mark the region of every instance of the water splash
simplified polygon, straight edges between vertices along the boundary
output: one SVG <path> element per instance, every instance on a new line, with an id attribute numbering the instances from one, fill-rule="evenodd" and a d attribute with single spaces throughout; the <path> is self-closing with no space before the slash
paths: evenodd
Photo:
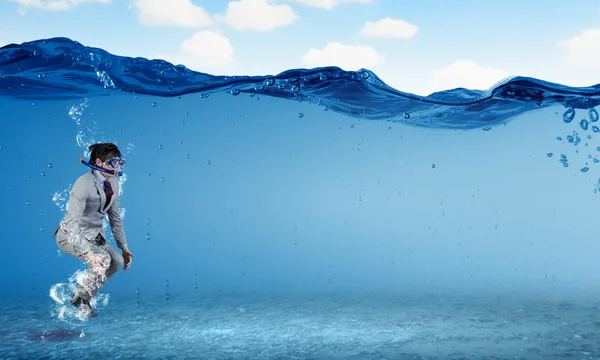
<path id="1" fill-rule="evenodd" d="M 116 56 L 103 50 L 86 46 L 66 38 L 53 38 L 18 44 L 10 44 L 0 49 L 0 95 L 29 99 L 67 99 L 109 95 L 115 92 L 125 92 L 161 96 L 177 96 L 199 92 L 203 98 L 214 92 L 226 92 L 233 96 L 262 94 L 297 101 L 308 101 L 329 110 L 362 119 L 391 121 L 422 127 L 460 129 L 482 128 L 487 130 L 525 112 L 553 105 L 561 105 L 568 109 L 565 118 L 572 120 L 577 109 L 589 110 L 591 117 L 597 119 L 597 112 L 591 110 L 600 104 L 600 84 L 588 87 L 574 88 L 526 77 L 515 77 L 504 80 L 487 91 L 478 91 L 459 88 L 435 93 L 425 97 L 399 91 L 387 85 L 372 72 L 365 69 L 358 71 L 344 71 L 337 67 L 326 67 L 310 69 L 292 69 L 273 76 L 218 76 L 192 71 L 181 65 L 176 66 L 165 61 Z"/>
<path id="2" fill-rule="evenodd" d="M 50 288 L 49 295 L 54 302 L 54 304 L 51 310 L 51 316 L 56 319 L 69 323 L 76 321 L 86 321 L 89 319 L 80 313 L 74 306 L 70 304 L 70 300 L 78 285 L 84 281 L 86 274 L 86 270 L 79 270 L 69 277 L 69 282 L 65 283 L 59 283 L 55 284 Z M 109 294 L 97 294 L 91 301 L 90 303 L 93 308 L 101 310 L 108 306 L 110 298 Z"/>

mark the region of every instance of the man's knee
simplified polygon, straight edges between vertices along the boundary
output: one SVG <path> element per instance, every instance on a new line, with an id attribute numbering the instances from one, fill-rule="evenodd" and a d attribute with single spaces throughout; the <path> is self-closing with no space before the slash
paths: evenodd
<path id="1" fill-rule="evenodd" d="M 124 260 L 121 254 L 115 253 L 111 258 L 111 268 L 114 268 L 115 271 L 124 266 Z"/>

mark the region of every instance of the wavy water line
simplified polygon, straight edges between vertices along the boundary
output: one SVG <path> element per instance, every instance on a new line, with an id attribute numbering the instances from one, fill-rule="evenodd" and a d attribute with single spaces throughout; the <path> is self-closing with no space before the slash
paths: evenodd
<path id="1" fill-rule="evenodd" d="M 562 105 L 570 111 L 577 109 L 592 109 L 600 104 L 600 84 L 588 87 L 571 87 L 527 77 L 511 77 L 484 91 L 459 88 L 421 96 L 399 91 L 385 84 L 374 72 L 364 69 L 357 71 L 345 71 L 337 67 L 324 67 L 309 69 L 291 69 L 275 75 L 255 76 L 217 76 L 190 70 L 180 64 L 176 66 L 163 60 L 116 56 L 102 49 L 88 47 L 67 38 L 50 38 L 19 44 L 11 44 L 0 48 L 0 96 L 24 99 L 67 99 L 108 95 L 115 92 L 122 92 L 167 97 L 199 93 L 228 92 L 235 96 L 244 93 L 252 95 L 259 94 L 298 101 L 307 101 L 339 113 L 361 119 L 390 121 L 425 127 L 461 129 L 482 128 L 487 129 L 526 112 L 554 105 Z"/>

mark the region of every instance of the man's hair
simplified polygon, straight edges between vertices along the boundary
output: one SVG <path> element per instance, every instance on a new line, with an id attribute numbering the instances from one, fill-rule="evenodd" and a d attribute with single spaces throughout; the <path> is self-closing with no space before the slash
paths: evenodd
<path id="1" fill-rule="evenodd" d="M 96 143 L 98 144 L 93 144 L 89 146 L 88 150 L 90 151 L 90 155 L 89 164 L 95 164 L 97 157 L 103 162 L 113 157 L 120 157 L 122 156 L 120 151 L 116 145 L 112 143 Z"/>

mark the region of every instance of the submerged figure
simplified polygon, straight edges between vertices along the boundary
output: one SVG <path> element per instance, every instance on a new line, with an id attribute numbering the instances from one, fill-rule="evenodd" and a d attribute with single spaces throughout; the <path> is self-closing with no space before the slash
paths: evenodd
<path id="1" fill-rule="evenodd" d="M 97 294 L 100 289 L 117 271 L 123 265 L 125 271 L 130 267 L 133 255 L 128 249 L 125 231 L 119 212 L 119 184 L 115 177 L 121 174 L 120 170 L 124 167 L 125 163 L 117 146 L 111 143 L 92 144 L 89 148 L 91 152 L 89 163 L 81 160 L 85 165 L 89 166 L 92 170 L 81 176 L 76 180 L 71 190 L 67 209 L 64 217 L 54 234 L 59 248 L 64 252 L 88 263 L 88 268 L 84 277 L 71 299 L 70 303 L 86 316 L 97 317 L 90 304 L 91 299 Z M 122 255 L 106 241 L 106 236 L 103 224 L 105 215 L 108 215 L 109 223 L 117 245 L 121 249 Z"/>

